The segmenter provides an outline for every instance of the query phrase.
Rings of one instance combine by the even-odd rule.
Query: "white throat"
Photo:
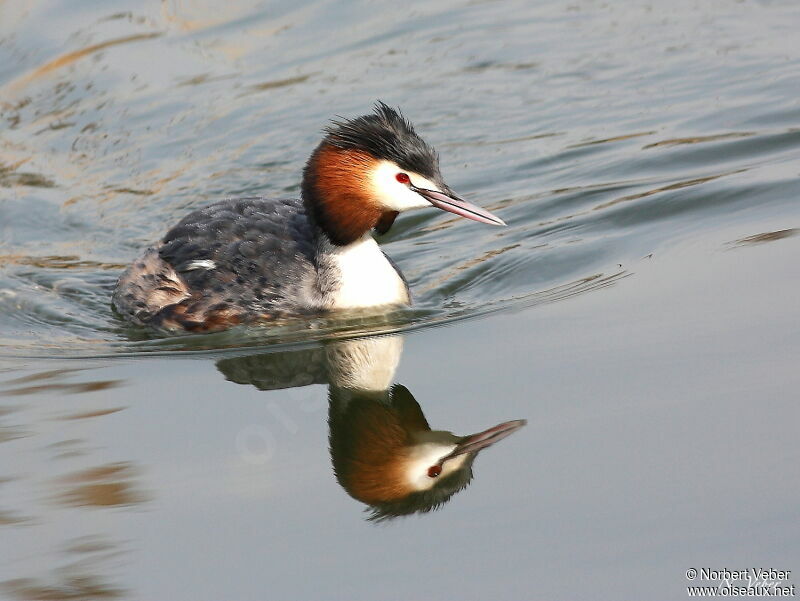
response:
[[[396,304],[410,304],[410,297],[405,282],[383,253],[371,234],[365,234],[362,238],[346,246],[339,247],[331,244],[325,250],[327,268],[332,271],[333,286],[326,304],[331,308],[339,309],[360,308]]]

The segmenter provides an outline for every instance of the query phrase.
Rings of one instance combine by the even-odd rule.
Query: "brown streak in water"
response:
[[[52,459],[56,460],[76,458],[77,457],[81,457],[87,455],[87,452],[83,451],[73,450],[75,451],[68,451],[53,455]]]
[[[15,93],[25,87],[34,80],[41,78],[65,66],[72,64],[80,59],[111,47],[131,42],[151,39],[163,35],[160,31],[150,33],[136,34],[106,41],[64,54],[54,59],[37,68],[32,72],[13,81],[7,86],[8,92]]]
[[[800,234],[800,228],[789,228],[786,229],[762,233],[745,237],[728,243],[729,246],[739,247],[749,245],[761,244],[779,240]]]
[[[747,169],[740,169],[715,175],[697,178],[674,183],[641,193],[626,196],[597,205],[590,210],[594,211],[601,210],[620,203],[643,198],[666,191],[670,191],[705,183],[727,176],[743,172]]]
[[[278,80],[269,81],[258,84],[251,85],[249,89],[251,93],[282,87],[284,87],[304,82],[314,75],[314,73],[304,75],[290,78]]]
[[[208,73],[204,73],[181,80],[177,84],[178,87],[204,85],[202,84],[234,78],[234,75],[213,76]]]
[[[3,443],[22,438],[24,438],[30,434],[25,431],[15,427],[7,426],[0,426],[0,443]]]
[[[100,380],[80,383],[61,383],[45,384],[34,386],[21,387],[8,390],[0,391],[0,396],[19,396],[49,392],[58,392],[68,394],[76,394],[101,391],[121,386],[123,380]]]
[[[80,413],[64,416],[58,419],[65,420],[72,420],[93,418],[112,414],[123,410],[126,407],[114,407],[116,408],[102,409]]]
[[[143,494],[133,489],[130,479],[135,475],[135,471],[130,463],[113,463],[82,471],[60,479],[60,482],[70,487],[58,496],[58,501],[63,505],[76,507],[89,506],[98,507],[121,506],[128,506],[141,503],[146,500]]]
[[[643,131],[645,132],[640,132],[615,136],[607,138],[582,142],[565,147],[570,149],[602,144],[626,140],[638,137],[648,136],[656,133],[656,131]]]
[[[181,167],[171,174],[156,179],[161,173],[161,169],[154,169],[143,174],[139,179],[146,181],[148,185],[147,189],[141,192],[137,191],[131,192],[126,190],[126,193],[131,193],[136,196],[144,195],[145,191],[149,195],[156,195],[162,192],[167,184],[177,179],[186,173],[188,167]],[[107,190],[90,195],[74,196],[64,201],[62,206],[66,207],[71,206],[81,201],[93,201],[94,204],[103,204],[117,197],[121,191],[113,189]],[[127,267],[127,265],[114,266],[114,269],[121,269]]]
[[[114,545],[110,542],[96,536],[84,536],[74,540],[70,545],[66,546],[64,550],[68,553],[85,554],[110,551],[114,549]]]
[[[51,584],[30,578],[21,578],[6,581],[2,583],[4,589],[15,599],[22,601],[83,601],[105,599],[116,599],[122,597],[124,593],[123,589],[114,588],[102,583],[96,576],[81,574],[76,575],[66,575],[61,582]]]
[[[2,443],[17,439],[22,438],[28,435],[28,432],[15,425],[10,425],[0,424],[0,443]],[[8,415],[20,409],[20,407],[12,406],[0,406],[0,417]],[[0,478],[0,485],[8,480],[6,479]]]
[[[484,141],[478,140],[473,140],[461,142],[446,142],[441,144],[437,144],[437,148],[444,148],[473,147],[499,145],[509,144],[559,136],[564,135],[564,132],[544,132],[546,133],[535,134],[527,136],[495,140],[488,140]]]
[[[28,172],[17,172],[18,167],[30,159],[23,159],[11,165],[5,165],[0,162],[0,187],[4,187],[8,188],[25,186],[29,187],[48,188],[52,188],[56,186],[55,182],[38,173]]]
[[[85,442],[83,439],[79,439],[75,438],[76,439],[67,439],[60,441],[55,442],[48,445],[47,448],[58,449],[73,446]]]
[[[108,263],[86,260],[82,260],[77,256],[72,255],[64,256],[47,256],[37,257],[22,255],[0,255],[0,266],[11,264],[33,266],[45,269],[101,269],[116,270],[125,268],[128,265],[122,264]]]
[[[427,291],[434,290],[450,279],[454,277],[460,272],[482,263],[494,257],[521,246],[517,243],[502,248],[485,252],[481,256],[470,259],[454,267],[447,273],[445,273],[434,281],[423,290]]]
[[[110,191],[119,194],[126,194],[140,196],[150,196],[154,194],[154,192],[150,190],[141,190],[130,188],[109,188]]]
[[[509,250],[519,247],[519,242],[505,247],[504,248],[492,250],[485,253],[481,256],[470,260],[455,268],[460,271],[465,270],[473,266],[481,263],[489,259],[502,254]]]
[[[666,185],[643,192],[625,196],[596,205],[589,209],[554,219],[538,222],[537,226],[545,226],[569,220],[579,216],[587,215],[594,211],[602,210],[621,203],[643,198],[667,191],[675,190],[709,182],[727,176],[744,172],[748,169],[739,169],[722,173],[720,174],[687,180]]]
[[[732,132],[728,133],[714,135],[693,137],[679,138],[669,139],[650,144],[644,146],[643,149],[647,149],[664,146],[669,146],[693,144],[703,143],[727,139],[749,137],[755,135],[755,132]]]
[[[10,384],[19,384],[56,378],[81,370],[77,369],[58,369],[56,370],[49,370],[32,374],[30,375],[20,377],[5,381],[3,384],[7,385]]]
[[[8,511],[0,510],[0,526],[13,525],[17,525],[29,523],[33,520],[31,518],[16,514],[12,512]]]

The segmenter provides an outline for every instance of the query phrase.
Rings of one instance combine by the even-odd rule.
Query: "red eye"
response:
[[[396,179],[399,183],[404,184],[409,184],[410,180],[409,176],[405,173],[400,173],[396,174]]]
[[[441,474],[442,467],[439,465],[435,465],[428,468],[428,476],[432,478],[436,477]]]

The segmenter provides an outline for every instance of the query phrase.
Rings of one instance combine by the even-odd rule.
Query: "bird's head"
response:
[[[326,135],[307,163],[303,179],[303,197],[311,206],[315,216],[334,244],[345,245],[357,240],[373,228],[382,233],[388,231],[397,215],[403,211],[432,206],[480,222],[496,225],[506,225],[501,219],[455,194],[445,182],[440,172],[438,154],[416,132],[412,124],[398,111],[379,101],[373,113],[349,120],[334,121],[326,130]]]

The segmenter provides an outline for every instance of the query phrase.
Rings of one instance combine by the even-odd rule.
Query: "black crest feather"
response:
[[[345,119],[334,121],[325,130],[327,143],[342,149],[355,149],[365,151],[376,158],[395,161],[401,168],[416,172],[432,180],[439,179],[438,153],[416,133],[412,124],[404,118],[401,112],[390,107],[379,100],[375,105],[373,113],[352,119]]]

